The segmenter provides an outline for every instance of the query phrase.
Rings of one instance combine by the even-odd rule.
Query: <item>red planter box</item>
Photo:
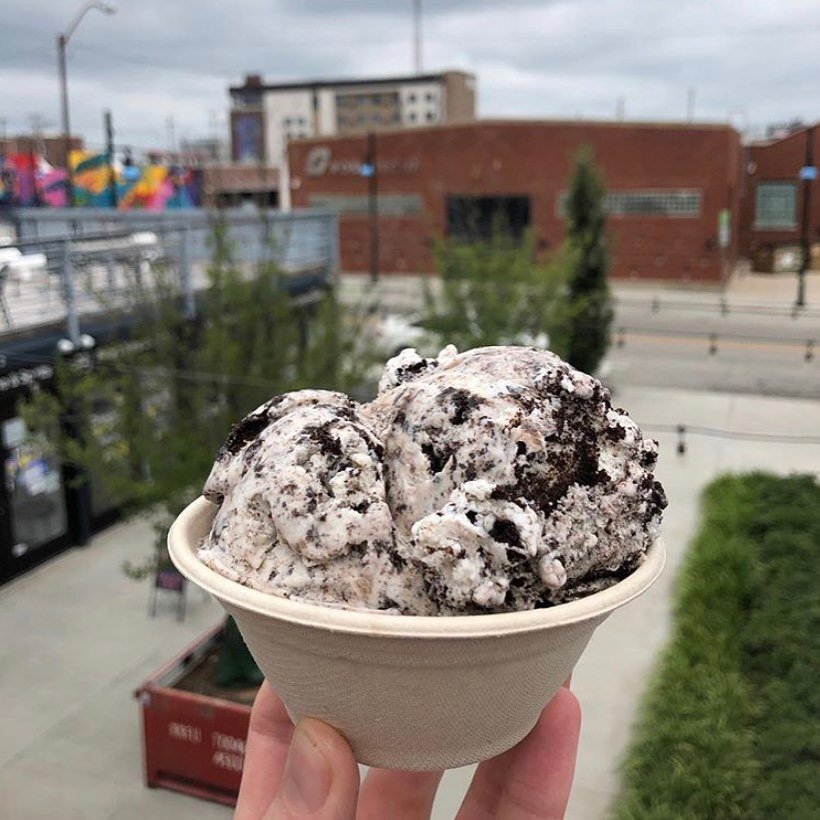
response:
[[[228,805],[235,805],[240,783],[251,708],[241,704],[173,688],[175,683],[213,648],[221,632],[220,625],[201,637],[146,680],[135,693],[142,710],[144,775],[146,786],[166,788]]]

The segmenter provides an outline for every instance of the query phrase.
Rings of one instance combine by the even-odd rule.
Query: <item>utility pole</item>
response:
[[[376,135],[374,131],[369,131],[367,135],[367,153],[363,172],[368,178],[368,209],[370,236],[370,277],[371,283],[377,283],[379,276],[379,237],[377,156]]]
[[[696,89],[693,87],[689,87],[687,94],[687,122],[690,123],[694,122],[695,109]]]
[[[116,209],[118,202],[117,191],[116,172],[114,166],[114,134],[111,111],[107,110],[104,113],[104,128],[106,139],[106,159],[108,170],[108,183],[111,207]]]
[[[38,150],[43,148],[42,143],[42,136],[44,125],[44,118],[38,113],[32,113],[29,118],[31,134],[29,142],[29,152],[30,175],[32,189],[32,201],[34,206],[38,207],[42,205],[39,188],[37,181],[37,154]],[[42,150],[43,156],[46,152]]]
[[[176,147],[175,124],[174,117],[173,115],[169,115],[166,121],[166,125],[168,137],[168,149],[171,155],[171,161],[173,162],[173,156],[176,152]]]
[[[105,14],[110,15],[116,13],[116,8],[109,3],[98,0],[88,0],[80,8],[71,21],[65,32],[58,35],[56,40],[57,44],[58,67],[60,90],[62,139],[65,156],[67,175],[67,187],[66,191],[67,205],[72,208],[74,200],[73,170],[71,166],[69,155],[70,151],[70,129],[66,61],[66,47],[71,37],[85,16],[90,10],[95,9]]]
[[[414,70],[416,74],[422,74],[422,15],[421,0],[413,0],[414,39]]]
[[[68,40],[64,34],[60,34],[57,39],[58,65],[60,84],[62,141],[67,175],[66,180],[66,204],[69,208],[74,206],[74,189],[73,170],[70,158],[70,129],[66,61],[66,47]]]
[[[803,181],[802,194],[801,244],[802,252],[801,264],[798,273],[798,286],[795,307],[800,308],[805,307],[805,275],[810,262],[810,224],[812,183],[817,172],[813,165],[813,140],[814,126],[809,126],[806,130],[805,155],[804,165],[799,175]]]
[[[623,122],[625,117],[625,98],[619,97],[616,103],[616,120],[619,122]]]

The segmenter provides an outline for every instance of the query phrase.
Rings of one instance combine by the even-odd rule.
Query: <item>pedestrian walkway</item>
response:
[[[617,763],[626,747],[641,695],[668,633],[670,594],[675,572],[698,522],[698,501],[701,488],[720,472],[764,469],[782,473],[797,471],[820,473],[820,446],[687,437],[687,453],[678,457],[675,434],[656,435],[662,447],[657,473],[667,492],[670,503],[664,517],[663,532],[667,550],[667,569],[649,593],[613,615],[597,630],[574,672],[572,686],[582,705],[583,719],[580,750],[573,792],[566,820],[603,820],[618,789]],[[642,425],[686,424],[750,432],[777,431],[790,435],[820,435],[818,404],[812,401],[710,393],[659,388],[631,387],[619,390],[614,399]],[[471,775],[470,767],[446,773],[436,806],[435,820],[451,819]]]
[[[0,711],[3,715],[0,748],[0,815],[11,820],[41,820],[47,816],[68,820],[207,820],[231,817],[230,809],[142,785],[139,719],[132,692],[147,675],[222,616],[218,607],[195,590],[189,591],[189,609],[184,623],[176,623],[170,608],[153,621],[146,616],[148,585],[127,580],[120,569],[124,560],[140,560],[150,551],[153,534],[146,521],[118,524],[99,535],[89,547],[73,550],[0,591]],[[721,471],[763,468],[779,471],[820,471],[820,446],[690,438],[685,456],[676,456],[674,435],[663,434],[659,474],[671,499],[663,528],[669,553],[668,570],[646,597],[611,617],[597,632],[574,674],[573,687],[582,702],[584,721],[576,781],[568,819],[593,820],[603,818],[617,787],[617,760],[626,745],[641,693],[668,632],[669,593],[675,570],[697,521],[697,499],[703,484]],[[640,423],[661,425],[678,423],[756,432],[778,430],[788,434],[820,435],[816,402],[677,390],[629,387],[615,397]],[[469,767],[446,774],[433,815],[438,820],[452,818],[471,774]]]

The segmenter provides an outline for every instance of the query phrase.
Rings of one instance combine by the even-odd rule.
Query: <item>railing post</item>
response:
[[[66,311],[66,325],[68,338],[76,348],[79,344],[80,336],[79,320],[77,313],[74,286],[74,280],[70,240],[63,240],[61,247],[61,267],[60,271],[63,301]]]
[[[185,225],[181,231],[180,264],[180,285],[183,297],[183,308],[186,318],[191,319],[195,317],[196,309],[190,263],[190,252],[191,230],[190,225]]]
[[[329,247],[328,260],[330,268],[330,278],[333,280],[338,280],[340,269],[339,227],[338,215],[331,213],[326,216],[327,226],[327,240]]]

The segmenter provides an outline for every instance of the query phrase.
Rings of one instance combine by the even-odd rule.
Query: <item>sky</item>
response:
[[[773,122],[820,119],[820,0],[423,0],[423,70],[460,68],[477,74],[480,116],[614,119],[620,98],[626,119],[685,119],[689,89],[694,89],[695,120],[727,122],[754,132]],[[143,148],[168,147],[172,140],[227,134],[228,85],[239,84],[246,73],[259,72],[270,82],[328,77],[412,73],[413,65],[411,0],[113,0],[119,10],[111,17],[92,9],[77,28],[67,48],[72,128],[92,145],[103,143],[102,111],[111,109],[119,144]],[[59,131],[55,36],[66,27],[83,0],[0,0],[0,135],[29,131],[33,121],[46,131]]]

